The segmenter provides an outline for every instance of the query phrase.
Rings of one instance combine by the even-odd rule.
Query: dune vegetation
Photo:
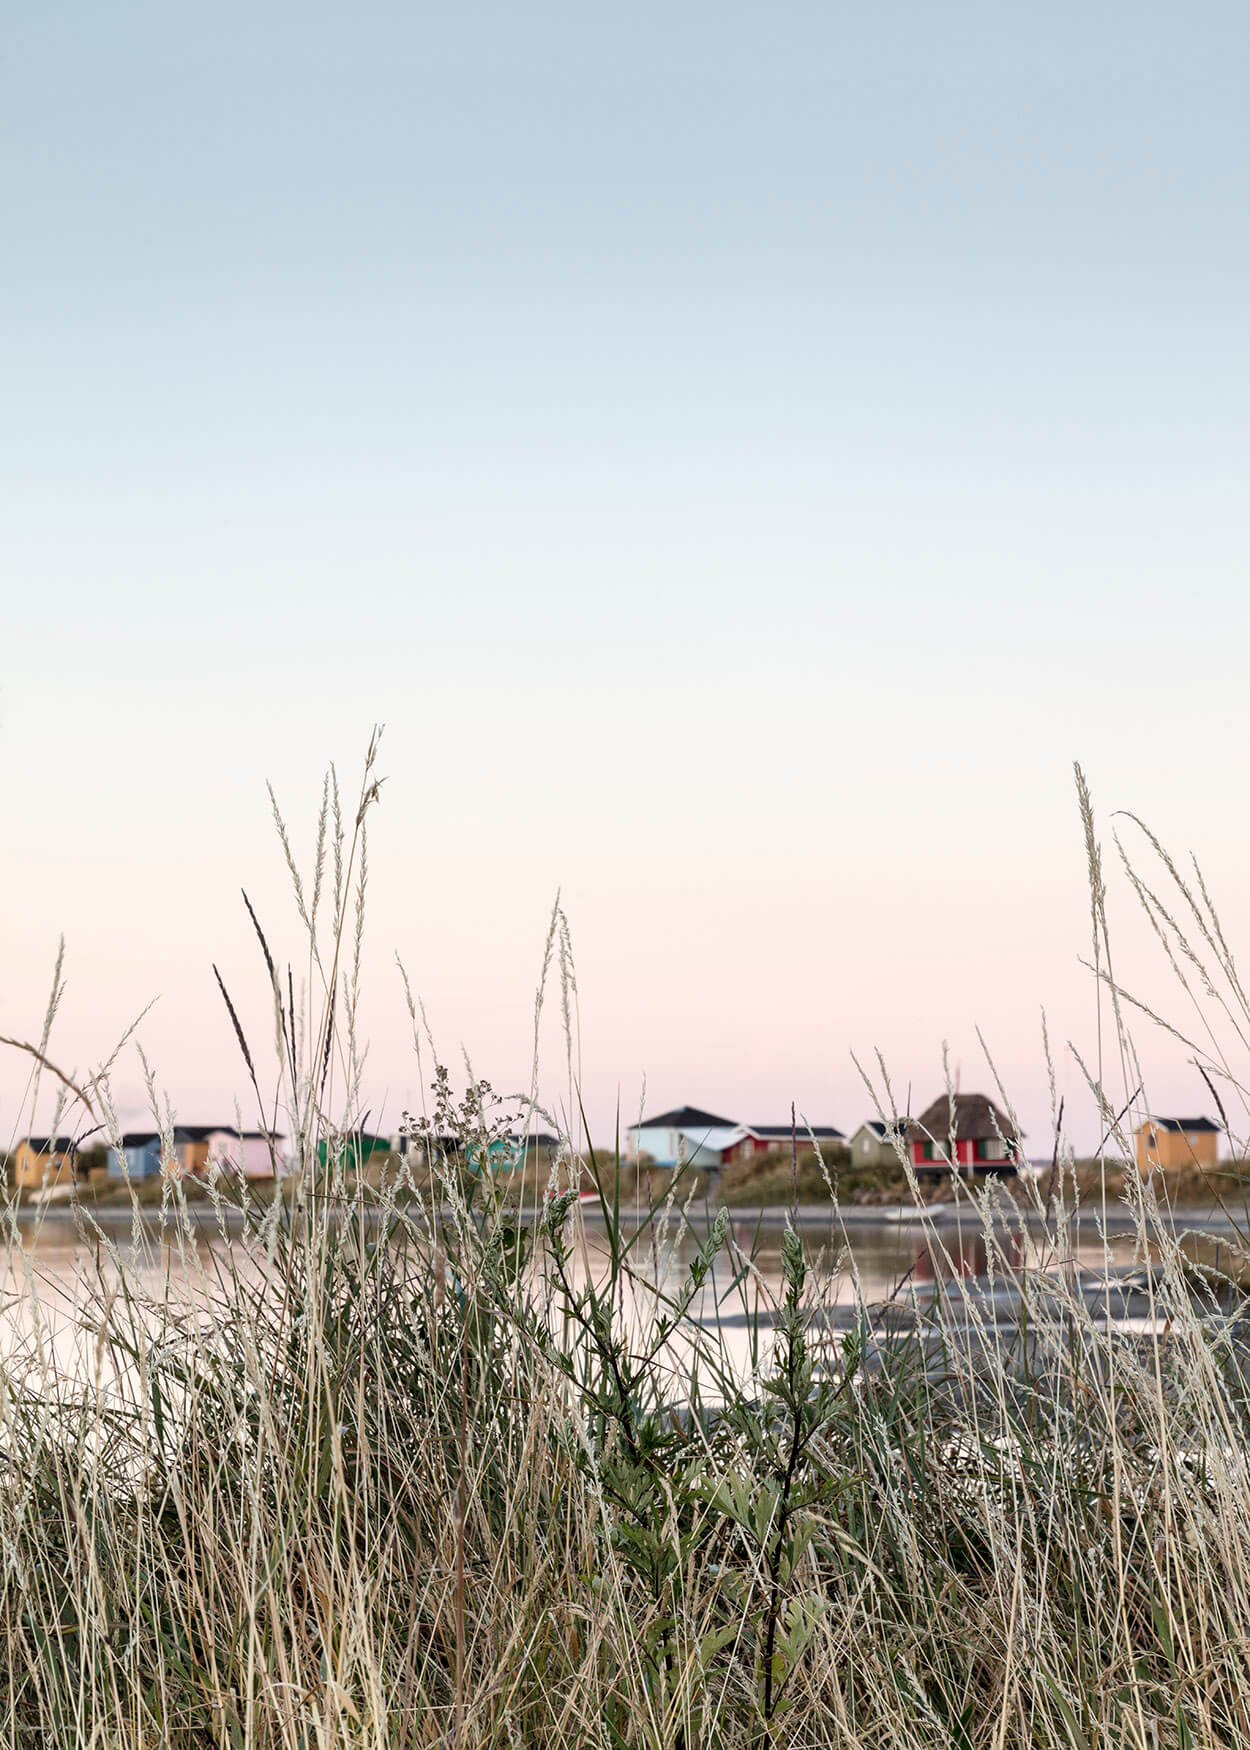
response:
[[[1239,1746],[1250,1739],[1250,1327],[1235,1289],[1189,1264],[1155,1182],[1125,1168],[1111,1193],[1076,1174],[1057,1139],[1054,1174],[1012,1199],[998,1186],[962,1193],[984,1226],[991,1274],[1010,1284],[1015,1314],[1004,1324],[988,1296],[907,1298],[830,1320],[830,1279],[855,1274],[838,1236],[836,1183],[820,1175],[831,1223],[820,1243],[787,1226],[778,1289],[772,1292],[727,1220],[676,1185],[658,1205],[567,1138],[541,1181],[463,1172],[432,1139],[480,1150],[537,1114],[432,1068],[431,1110],[411,1126],[428,1168],[367,1187],[337,1167],[333,1140],[359,1122],[364,1068],[356,1028],[368,821],[379,795],[373,747],[354,808],[327,786],[313,870],[300,874],[279,816],[317,1003],[296,1017],[292,983],[256,927],[276,1020],[264,1054],[230,1015],[252,1100],[267,1113],[275,1077],[296,1162],[284,1196],[258,1201],[217,1187],[193,1210],[173,1174],[126,1233],[78,1206],[80,1275],[72,1293],[44,1276],[29,1226],[10,1211],[6,1355],[0,1375],[0,1743],[16,1746],[603,1747],[856,1746],[868,1750]],[[1144,1258],[1138,1319],[1099,1314],[1067,1261],[1078,1213],[1110,1193],[1131,1214]],[[1100,849],[1082,784],[1099,986],[1129,1090],[1135,1087],[1125,997],[1111,978]],[[1205,979],[1239,1032],[1250,1015],[1209,902],[1171,869],[1193,906]],[[114,1128],[107,1068],[65,1090],[57,1130],[84,1116]],[[1121,1155],[1136,1107],[1091,1071],[1090,1092]],[[556,913],[540,990],[571,1002],[566,928]],[[1206,1039],[1195,1050],[1223,1099],[1240,1092],[1234,1065]],[[44,1082],[55,1075],[47,1026],[33,1056]],[[1035,1269],[1009,1263],[1026,1228]],[[1175,947],[1178,976],[1202,983]]]

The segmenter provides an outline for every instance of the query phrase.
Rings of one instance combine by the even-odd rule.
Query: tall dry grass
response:
[[[311,879],[302,880],[279,815],[305,938],[304,1001],[256,922],[273,1004],[273,1035],[263,1055],[225,1001],[259,1109],[295,1140],[291,1194],[245,1212],[213,1199],[214,1248],[171,1175],[156,1216],[135,1213],[127,1235],[81,1211],[80,1278],[65,1309],[30,1231],[9,1211],[8,1351],[0,1376],[0,1743],[27,1746],[649,1746],[670,1750],[739,1746],[1009,1747],[1230,1746],[1250,1743],[1250,1350],[1245,1315],[1196,1283],[1152,1181],[1128,1173],[1121,1191],[1146,1254],[1145,1315],[1129,1330],[1092,1302],[1070,1265],[1081,1188],[1057,1133],[1054,1170],[1026,1211],[991,1188],[976,1196],[994,1283],[831,1321],[828,1274],[855,1268],[787,1229],[775,1294],[721,1216],[683,1204],[681,1186],[657,1208],[626,1207],[613,1173],[594,1169],[595,1208],[577,1201],[588,1174],[571,1142],[542,1188],[446,1171],[365,1194],[317,1146],[360,1121],[364,1055],[356,1030],[369,816],[379,794],[372,747],[353,814],[327,779]],[[1091,1067],[1091,1092],[1118,1153],[1139,1103],[1124,994],[1112,971],[1099,846],[1083,785],[1099,980],[1112,1022],[1108,1072]],[[414,1038],[435,1089],[425,1131],[480,1150],[519,1117],[479,1081],[453,1092],[412,1003]],[[60,1129],[87,1103],[114,1129],[107,1067],[63,1094]],[[1224,1101],[1238,1084],[1232,1051],[1200,1055]],[[1206,960],[1235,1039],[1248,1021]],[[1012,1267],[1023,1226],[1048,1267]],[[1235,971],[1209,918],[1203,946]],[[53,1075],[46,1028],[36,1068]],[[1013,1316],[994,1311],[1007,1283]]]

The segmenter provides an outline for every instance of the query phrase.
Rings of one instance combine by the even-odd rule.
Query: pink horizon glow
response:
[[[643,1113],[687,1102],[749,1122],[786,1123],[790,1112],[849,1132],[876,1112],[850,1054],[877,1080],[880,1049],[900,1108],[918,1111],[944,1089],[943,1041],[957,1085],[1003,1099],[976,1032],[979,1026],[1035,1158],[1052,1149],[1051,1105],[1040,1031],[1044,1005],[1067,1133],[1081,1150],[1097,1144],[1097,1115],[1067,1041],[1097,1065],[1093,978],[1080,964],[1090,933],[1083,849],[1074,801],[1054,799],[1067,818],[1067,843],[1046,839],[1052,855],[912,864],[885,842],[850,859],[815,825],[798,853],[746,846],[724,864],[700,858],[641,866],[611,845],[553,847],[518,827],[504,855],[466,855],[461,844],[428,855],[405,801],[402,768],[373,812],[361,1024],[371,1048],[361,1112],[376,1129],[397,1130],[404,1110],[419,1111],[431,1071],[428,1048],[419,1074],[394,953],[401,954],[455,1084],[465,1081],[464,1053],[500,1094],[529,1091],[534,999],[559,865],[577,964],[582,1097],[594,1140],[604,1147]],[[138,1032],[161,1088],[183,1122],[233,1122],[236,1098],[247,1125],[256,1108],[210,965],[220,966],[272,1097],[273,1021],[261,956],[238,891],[245,884],[279,962],[305,978],[308,958],[277,841],[255,789],[252,807],[220,825],[221,854],[135,865],[100,828],[97,857],[35,846],[18,860],[27,902],[5,921],[6,1033],[38,1040],[60,922],[66,929],[65,995],[48,1044],[49,1057],[72,1076],[89,1072],[153,995],[159,1000]],[[1168,1014],[1166,967],[1123,881],[1108,867],[1117,976]],[[1208,1092],[1180,1047],[1142,1021],[1135,1028],[1154,1111],[1214,1113]],[[570,1122],[558,970],[550,970],[541,1039],[540,1101]],[[52,1083],[45,1075],[37,1115],[21,1104],[29,1066],[10,1050],[0,1058],[5,1141],[52,1118]],[[131,1044],[111,1077],[122,1123],[149,1121],[141,1064]],[[1107,1087],[1123,1098],[1104,1011]],[[303,852],[312,838],[307,810],[289,822]]]

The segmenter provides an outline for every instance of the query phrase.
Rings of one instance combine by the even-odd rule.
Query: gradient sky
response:
[[[209,968],[216,959],[263,1036],[264,990],[237,888],[247,886],[284,953],[299,946],[263,786],[271,777],[307,852],[325,762],[353,770],[375,720],[386,721],[384,803],[373,819],[368,1018],[375,1113],[391,1116],[418,1096],[391,954],[403,953],[443,1050],[507,1087],[527,1082],[531,1001],[553,892],[562,885],[579,957],[587,1101],[594,1122],[685,1099],[740,1118],[855,1123],[870,1110],[847,1053],[880,1047],[918,1106],[940,1089],[943,1038],[967,1088],[987,1084],[974,1027],[991,1041],[1038,1154],[1051,1142],[1039,1028],[1092,1045],[1086,878],[1069,762],[1082,759],[1102,808],[1131,807],[1205,862],[1234,942],[1245,923],[1248,573],[1250,16],[1238,6],[412,5],[69,4],[11,13],[0,74],[3,904],[0,908],[0,1032],[37,1036],[59,931],[68,937],[68,987],[52,1055],[85,1070],[152,995],[145,1045],[181,1116],[212,1119],[242,1085]],[[1170,1003],[1151,944],[1112,883],[1124,978]],[[1210,1105],[1181,1051],[1149,1046],[1156,1109]],[[0,1063],[0,1129],[17,1127],[24,1067]],[[116,1075],[123,1105],[143,1098],[130,1056]]]

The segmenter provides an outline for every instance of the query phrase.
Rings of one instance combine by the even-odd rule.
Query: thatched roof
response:
[[[944,1144],[954,1130],[955,1140],[990,1140],[1000,1137],[1009,1144],[1019,1144],[1019,1135],[1015,1126],[988,1097],[977,1093],[957,1093],[953,1096],[954,1122],[952,1126],[951,1097],[944,1093],[907,1126],[905,1133],[907,1141],[931,1139]]]

